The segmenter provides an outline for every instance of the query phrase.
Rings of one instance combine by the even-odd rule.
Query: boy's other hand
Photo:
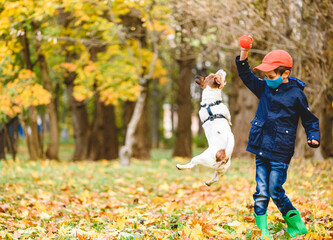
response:
[[[317,140],[313,139],[312,140],[308,140],[308,144],[315,145],[315,146],[319,145],[319,142]]]

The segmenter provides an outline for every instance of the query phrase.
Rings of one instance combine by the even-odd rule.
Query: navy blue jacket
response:
[[[319,120],[309,109],[307,99],[303,91],[305,83],[295,78],[289,77],[289,83],[283,83],[276,89],[269,88],[264,80],[259,79],[250,69],[247,59],[240,61],[238,55],[236,62],[239,76],[247,87],[259,98],[259,102],[255,117],[251,122],[252,125],[250,130],[247,151],[275,161],[289,163],[294,153],[296,134],[299,118],[301,116],[302,123],[307,135],[308,140],[314,139],[320,142]],[[314,145],[309,144],[312,147],[319,147]]]

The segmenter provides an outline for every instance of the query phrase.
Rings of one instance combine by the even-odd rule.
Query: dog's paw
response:
[[[204,183],[209,187],[213,184],[206,182]]]
[[[176,166],[176,168],[179,170],[183,170],[183,167],[182,169],[178,163]]]

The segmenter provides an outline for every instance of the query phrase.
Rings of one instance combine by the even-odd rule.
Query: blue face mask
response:
[[[280,86],[280,85],[283,81],[283,79],[281,76],[276,79],[274,80],[267,79],[265,76],[264,78],[267,84],[270,88],[274,89]]]

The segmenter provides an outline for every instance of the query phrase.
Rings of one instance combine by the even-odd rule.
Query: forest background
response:
[[[236,144],[233,157],[247,157],[245,150],[250,126],[258,101],[241,82],[235,69],[234,58],[240,51],[237,40],[240,36],[250,34],[254,39],[250,57],[251,66],[258,64],[266,53],[274,49],[284,49],[292,55],[294,63],[291,75],[304,81],[308,85],[305,89],[311,110],[319,117],[322,136],[320,149],[314,150],[307,149],[304,129],[298,131],[295,157],[317,156],[318,160],[333,156],[333,92],[332,88],[333,32],[331,11],[333,7],[332,1],[168,1],[164,0],[140,1],[81,1],[75,0],[39,1],[28,0],[24,1],[0,1],[0,34],[1,38],[0,63],[1,86],[0,91],[0,158],[5,158],[6,153],[17,155],[20,131],[28,148],[30,159],[59,159],[59,141],[73,138],[75,145],[71,160],[121,159],[122,165],[129,165],[131,157],[149,160],[151,148],[173,148],[173,156],[192,157],[192,145],[204,147],[206,143],[200,122],[191,123],[193,116],[197,116],[201,91],[193,80],[195,75],[205,76],[222,68],[226,70],[228,84],[224,90],[224,100],[231,112]],[[171,134],[165,135],[165,110],[170,112],[168,120],[171,124]],[[196,133],[191,132],[191,124],[198,124]]]
[[[259,64],[264,56],[273,49],[285,49],[295,60],[291,75],[307,83],[304,90],[309,102],[310,109],[320,120],[321,146],[314,150],[307,146],[305,131],[299,122],[294,158],[288,172],[288,181],[284,186],[290,198],[300,211],[309,233],[298,239],[331,239],[333,235],[332,183],[333,167],[333,2],[329,0],[63,0],[0,0],[0,159],[7,159],[0,162],[0,239],[119,239],[123,240],[146,239],[255,239],[259,233],[254,224],[252,195],[255,190],[255,167],[253,157],[245,151],[250,127],[259,100],[239,80],[234,60],[241,51],[237,41],[241,35],[251,35],[254,40],[249,59],[251,67]],[[223,91],[223,101],[230,109],[236,143],[230,168],[218,183],[209,188],[202,183],[212,175],[212,170],[201,167],[179,173],[175,167],[176,163],[183,163],[208,146],[198,116],[201,89],[193,82],[196,75],[206,76],[222,68],[227,72],[227,84]],[[290,239],[281,215],[273,203],[268,208],[269,229],[275,239]]]

